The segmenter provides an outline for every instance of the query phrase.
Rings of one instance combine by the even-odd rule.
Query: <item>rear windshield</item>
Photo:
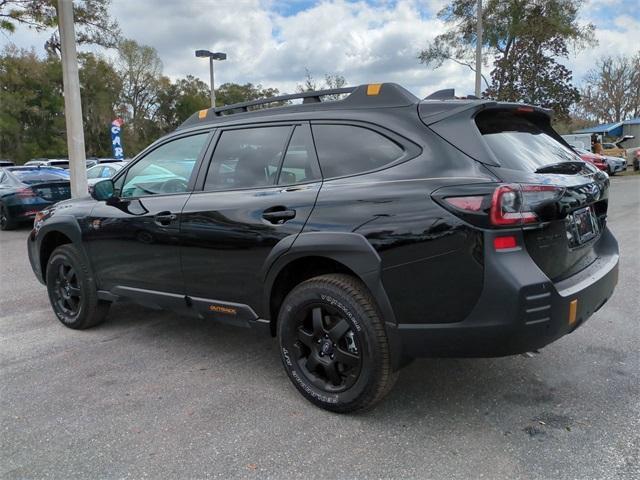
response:
[[[25,169],[7,169],[22,182],[28,184],[33,184],[54,181],[69,180],[69,174],[67,171],[53,168],[44,168]]]
[[[541,124],[535,116],[528,117],[523,115],[510,112],[485,111],[476,116],[476,124],[483,137],[501,165],[507,168],[534,172],[542,167],[568,161],[579,161],[580,159],[573,151],[554,138],[551,129]]]

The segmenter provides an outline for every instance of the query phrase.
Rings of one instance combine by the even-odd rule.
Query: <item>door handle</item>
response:
[[[177,215],[173,214],[172,213],[167,211],[168,212],[161,212],[155,215],[154,218],[154,222],[159,225],[162,226],[167,226],[173,221],[177,219]]]
[[[264,211],[262,215],[263,218],[271,223],[276,224],[282,224],[287,221],[296,217],[296,211],[292,209],[288,209],[285,207],[273,207]]]

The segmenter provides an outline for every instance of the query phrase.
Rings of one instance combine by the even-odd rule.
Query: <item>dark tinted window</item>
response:
[[[512,169],[529,171],[533,172],[544,166],[567,161],[579,161],[580,159],[574,152],[554,138],[549,126],[539,123],[543,121],[533,116],[529,117],[509,112],[494,112],[488,111],[480,114],[476,117],[476,123],[486,142],[502,166]]]
[[[28,184],[33,184],[52,181],[61,181],[70,179],[68,171],[59,169],[42,167],[44,168],[22,169],[10,169],[11,173],[17,177],[19,181]]]
[[[313,133],[323,177],[327,178],[350,175],[380,168],[395,161],[403,155],[403,149],[393,141],[376,132],[366,128],[348,125],[313,125]]]
[[[288,146],[279,177],[278,184],[285,185],[312,181],[321,178],[313,150],[313,144],[307,127],[297,126]]]
[[[282,157],[283,150],[291,130],[290,126],[277,126],[223,131],[218,142],[207,175],[205,183],[205,190],[215,190],[249,188],[274,185]]]

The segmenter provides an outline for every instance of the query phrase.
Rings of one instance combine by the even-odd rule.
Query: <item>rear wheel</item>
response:
[[[95,282],[90,272],[86,261],[80,251],[71,244],[66,244],[55,249],[48,261],[46,272],[46,281],[49,298],[54,312],[58,318],[65,326],[75,329],[85,329],[101,323],[105,318],[108,312],[110,303],[98,299]]]
[[[11,219],[9,212],[7,208],[4,204],[0,204],[0,230],[4,231],[9,230],[15,229],[17,225],[15,221]]]
[[[369,408],[382,399],[395,382],[396,375],[391,368],[388,341],[383,324],[372,296],[360,281],[348,275],[333,274],[316,277],[299,284],[284,300],[278,320],[278,336],[283,364],[292,382],[302,395],[319,407],[336,412],[349,412]]]

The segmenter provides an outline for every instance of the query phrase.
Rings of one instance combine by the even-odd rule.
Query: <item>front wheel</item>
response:
[[[101,323],[105,319],[111,303],[98,299],[95,282],[82,253],[74,245],[66,244],[56,248],[47,262],[46,275],[46,284],[51,305],[58,319],[66,326],[73,329],[85,329]]]
[[[389,345],[383,322],[373,298],[362,282],[348,275],[332,274],[313,278],[302,283],[292,290],[283,302],[278,319],[278,336],[283,364],[288,375],[299,392],[311,402],[320,407],[335,412],[351,412],[368,408],[380,401],[393,385],[397,375],[391,368]]]

